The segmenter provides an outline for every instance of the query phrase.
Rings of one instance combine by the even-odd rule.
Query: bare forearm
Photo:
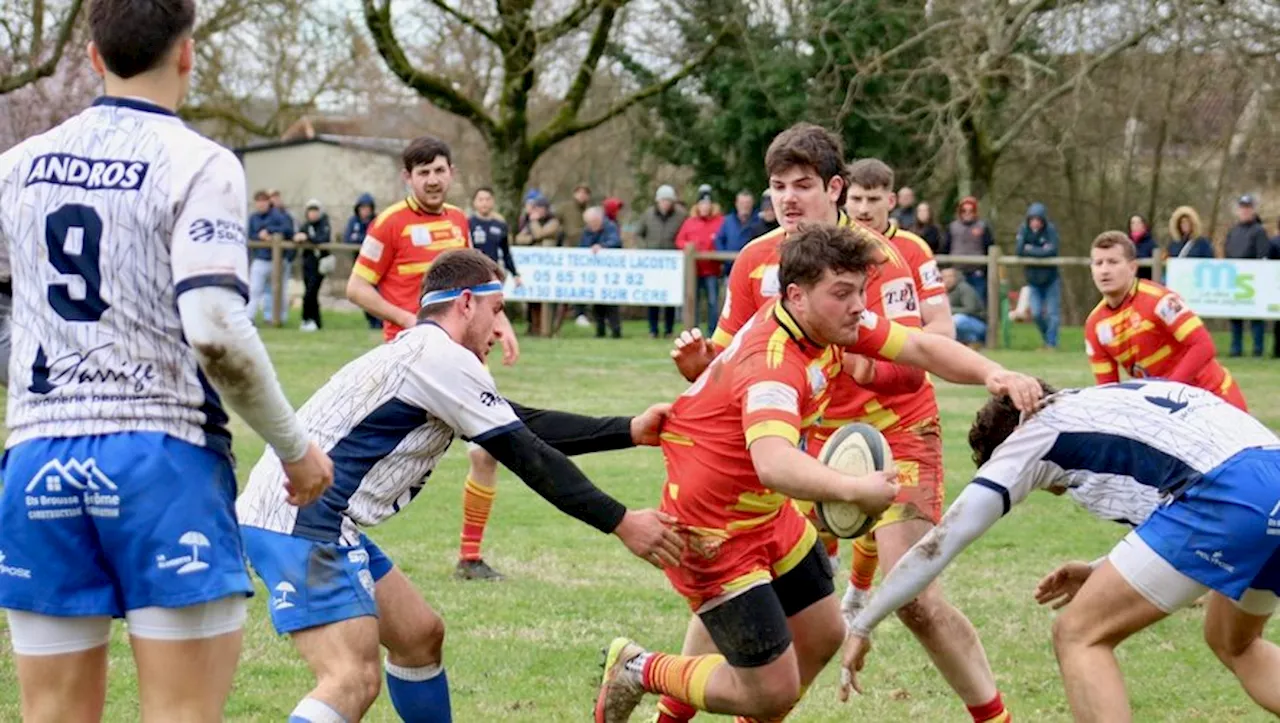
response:
[[[896,361],[919,367],[953,383],[973,385],[983,385],[991,374],[1002,371],[1004,367],[959,343],[936,334],[912,334]]]
[[[809,501],[855,501],[850,497],[854,490],[848,477],[821,463],[809,455],[777,438],[782,444],[775,444],[767,438],[755,442],[751,449],[753,461],[762,485],[792,498]],[[758,447],[762,442],[768,444],[767,448]]]
[[[363,279],[353,275],[348,282],[346,293],[349,300],[364,310],[378,318],[406,327],[406,322],[412,314],[388,302],[378,293],[377,288]]]

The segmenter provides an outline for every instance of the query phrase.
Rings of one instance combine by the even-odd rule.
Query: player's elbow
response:
[[[362,293],[368,285],[368,283],[353,273],[348,280],[345,291],[347,299],[353,303],[362,306]]]

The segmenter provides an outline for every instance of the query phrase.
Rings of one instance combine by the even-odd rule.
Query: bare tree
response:
[[[42,0],[0,0],[0,29],[5,33],[5,42],[0,44],[0,95],[5,95],[54,74],[73,35],[84,4],[84,0],[69,0],[50,4]]]
[[[493,183],[503,211],[514,211],[535,162],[558,143],[598,127],[645,100],[672,87],[710,57],[723,37],[718,35],[701,50],[663,76],[588,113],[588,98],[606,52],[627,24],[623,14],[631,0],[579,0],[557,17],[541,18],[533,0],[454,1],[430,0],[439,21],[461,25],[469,42],[489,48],[493,64],[482,69],[495,82],[483,95],[413,61],[400,40],[399,22],[393,20],[390,0],[362,0],[366,25],[387,67],[402,83],[440,108],[468,120],[488,142]],[[560,101],[547,108],[549,119],[535,129],[531,112],[539,82],[548,80],[563,80]],[[548,69],[568,55],[568,46],[582,47],[581,60],[562,77]],[[591,27],[584,44],[578,41],[585,27]],[[438,25],[428,37],[438,37]],[[544,99],[555,92],[542,92]]]

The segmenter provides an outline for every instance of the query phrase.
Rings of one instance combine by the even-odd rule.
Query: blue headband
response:
[[[477,296],[488,295],[503,292],[503,282],[494,281],[474,286],[430,291],[421,296],[420,306],[424,307],[433,304],[458,298],[464,291],[468,291]]]

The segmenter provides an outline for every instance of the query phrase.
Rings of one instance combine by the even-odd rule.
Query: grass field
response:
[[[450,579],[458,543],[462,479],[467,468],[463,445],[456,444],[413,507],[370,533],[447,620],[446,656],[456,721],[588,721],[598,676],[599,651],[613,636],[626,633],[652,648],[678,651],[689,611],[661,573],[627,554],[618,542],[561,515],[504,471],[485,542],[486,559],[509,578],[501,584],[459,583]],[[1094,521],[1067,500],[1036,494],[959,559],[944,576],[946,591],[980,631],[1007,703],[1020,721],[1052,722],[1070,720],[1048,637],[1053,613],[1035,605],[1030,592],[1038,578],[1065,559],[1094,559],[1123,535],[1123,528]],[[572,328],[562,340],[524,339],[522,358],[515,368],[494,367],[500,390],[522,403],[596,414],[627,414],[678,395],[685,386],[667,359],[667,342],[649,340],[642,326],[628,325],[623,341],[595,340]],[[1138,721],[1267,721],[1202,643],[1198,611],[1184,611],[1121,647],[1120,655]],[[881,720],[964,721],[968,716],[897,619],[886,622],[876,633],[876,647],[863,678],[869,693],[843,706],[836,701],[836,666],[829,666],[789,721]],[[280,722],[313,683],[289,644],[269,628],[265,591],[258,585],[227,720]],[[305,335],[293,330],[265,330],[264,334],[289,398],[298,406],[340,366],[380,340],[354,316],[330,315],[323,333]],[[579,458],[582,468],[601,486],[632,507],[655,506],[664,474],[660,452],[648,448]],[[1040,375],[1061,386],[1090,382],[1078,329],[1065,331],[1062,353],[1035,352],[1031,329],[1020,326],[1015,350],[994,355],[1007,366]],[[971,418],[986,392],[939,383],[950,497],[954,497],[973,470],[964,441]],[[1280,361],[1230,360],[1255,413],[1280,430]],[[124,633],[118,626],[112,644],[108,721],[136,721],[136,683]],[[7,640],[0,641],[0,721],[19,720],[18,695]],[[262,451],[262,442],[241,424],[234,429],[242,478]],[[384,693],[366,720],[398,721]],[[633,719],[652,712],[652,698]]]

